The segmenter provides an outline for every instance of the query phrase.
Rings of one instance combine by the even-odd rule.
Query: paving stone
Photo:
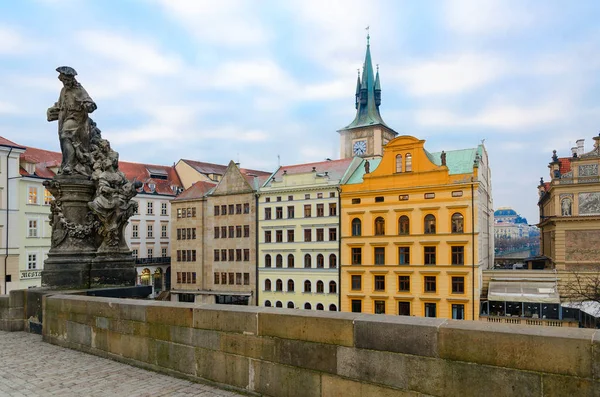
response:
[[[55,396],[67,397],[74,396],[152,397],[165,396],[193,396],[212,397],[235,396],[239,394],[145,370],[78,351],[68,349],[42,342],[41,336],[22,332],[8,332],[0,331],[0,392],[0,396],[30,397]]]

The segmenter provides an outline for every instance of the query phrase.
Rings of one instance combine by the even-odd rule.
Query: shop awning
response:
[[[533,303],[560,303],[560,299],[556,285],[557,284],[553,282],[517,281],[490,281],[488,291],[488,301],[495,301],[528,302]]]

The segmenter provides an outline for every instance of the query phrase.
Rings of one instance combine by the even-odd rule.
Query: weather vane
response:
[[[370,36],[369,31],[370,27],[368,25],[365,29],[367,32],[367,44],[369,44]]]

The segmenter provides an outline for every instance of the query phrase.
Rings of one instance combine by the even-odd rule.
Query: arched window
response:
[[[282,268],[282,261],[283,263],[282,255],[278,254],[276,257],[276,267],[278,268]]]
[[[271,291],[271,283],[270,279],[266,279],[265,282],[265,291]]]
[[[151,272],[148,268],[144,268],[141,274],[140,280],[141,278],[141,285],[150,285],[151,273]]]
[[[324,283],[320,280],[318,281],[317,282],[316,287],[317,293],[324,293]]]
[[[281,301],[277,301],[276,303],[276,307],[280,308],[284,307],[283,306]]]
[[[402,171],[402,155],[398,154],[396,157],[396,171],[397,173],[401,173]]]
[[[424,233],[427,234],[435,234],[436,232],[436,220],[434,215],[430,214],[429,214],[425,216],[424,221]]]
[[[294,255],[290,254],[289,254],[287,258],[287,267],[290,268],[294,268]]]
[[[291,279],[289,279],[287,285],[287,291],[289,292],[293,292],[294,290],[294,281]]]
[[[305,302],[304,309],[309,310],[311,310],[311,304],[307,302],[306,304]]]
[[[276,282],[276,291],[283,291],[283,284],[281,279],[277,279]]]
[[[270,301],[268,300],[266,300],[264,305],[266,306],[264,307],[271,307],[272,305]]]
[[[318,254],[317,257],[317,268],[324,268],[324,256],[322,254]]]
[[[316,307],[316,310],[322,310],[320,311],[324,310],[324,308],[323,304],[319,303],[318,303]]]
[[[412,170],[412,157],[410,153],[407,153],[405,156],[405,171],[407,172],[411,172]]]
[[[385,235],[385,220],[381,217],[377,217],[375,221],[375,235]]]
[[[329,259],[329,268],[336,268],[337,266],[337,258],[335,254],[330,254]]]
[[[311,282],[309,280],[305,280],[304,285],[304,292],[309,292],[310,294],[311,290]]]
[[[454,233],[463,233],[464,231],[464,218],[462,214],[458,213],[454,213],[451,218],[452,222],[451,232]]]
[[[265,267],[267,268],[271,268],[271,255],[267,254],[265,257]]]
[[[289,301],[287,304],[287,308],[291,308],[291,309],[295,308],[295,306],[293,302]]]
[[[311,258],[310,254],[306,254],[304,257],[304,267],[306,268],[310,268],[312,267]]]
[[[352,236],[361,236],[361,220],[357,218],[354,218],[352,221]]]
[[[335,294],[336,292],[337,294],[337,285],[335,281],[330,281],[329,286],[329,293]]]
[[[410,221],[408,217],[409,216],[404,215],[399,218],[398,223],[398,234],[401,235],[406,235],[410,234]]]
[[[329,307],[329,311],[337,311],[337,309],[336,305],[332,304]]]

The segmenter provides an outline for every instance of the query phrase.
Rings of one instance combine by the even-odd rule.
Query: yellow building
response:
[[[408,315],[462,319],[478,318],[481,269],[490,267],[493,255],[492,210],[486,150],[481,144],[477,148],[430,154],[424,147],[424,141],[410,136],[400,136],[386,144],[382,158],[366,159],[342,187],[341,200],[342,247],[341,252],[341,310],[346,311]]]

